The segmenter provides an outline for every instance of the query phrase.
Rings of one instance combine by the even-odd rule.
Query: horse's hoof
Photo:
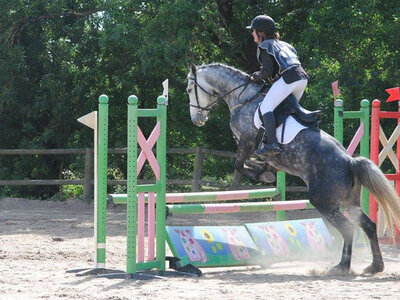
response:
[[[275,182],[276,178],[274,173],[267,171],[263,173],[259,176],[259,181],[262,182],[267,183],[271,183]]]
[[[384,264],[382,263],[376,264],[372,263],[371,265],[364,269],[363,273],[361,274],[366,275],[373,275],[377,273],[382,272],[384,269]]]
[[[349,274],[350,268],[349,266],[339,264],[333,267],[328,271],[328,275],[342,275]]]

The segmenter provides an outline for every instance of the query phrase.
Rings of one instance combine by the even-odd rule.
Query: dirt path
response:
[[[340,253],[328,254],[321,253],[321,257],[314,257],[306,261],[295,261],[271,264],[268,268],[252,267],[223,268],[203,269],[204,276],[200,278],[174,278],[146,281],[132,281],[121,279],[110,280],[91,276],[81,278],[65,272],[71,269],[93,265],[93,219],[91,207],[79,201],[54,202],[46,201],[31,201],[20,199],[0,199],[0,299],[156,299],[356,299],[400,299],[400,251],[395,247],[382,245],[386,266],[385,271],[372,277],[364,277],[359,275],[369,263],[370,256],[361,257],[353,262],[352,274],[344,276],[327,275],[327,269],[339,261]],[[125,214],[123,208],[113,208],[108,210],[107,266],[119,269],[125,269]],[[248,215],[201,216],[195,217],[177,218],[168,222],[182,225],[191,223],[215,225],[217,220],[218,224],[242,224],[246,222],[273,220],[273,214],[264,213]],[[289,218],[305,217],[310,213],[299,212],[288,214]]]

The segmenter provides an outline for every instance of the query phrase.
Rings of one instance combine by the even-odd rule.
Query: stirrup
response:
[[[278,143],[272,143],[268,144],[264,144],[262,148],[259,149],[254,152],[257,156],[265,156],[271,154],[273,155],[282,153],[281,152],[281,149]]]

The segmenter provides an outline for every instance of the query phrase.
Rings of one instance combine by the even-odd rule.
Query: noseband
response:
[[[190,106],[202,111],[210,111],[215,104],[217,104],[218,100],[222,97],[218,97],[218,95],[214,93],[211,93],[209,92],[200,85],[199,84],[197,81],[197,73],[195,73],[193,78],[189,78],[189,79],[194,81],[195,91],[195,96],[197,104],[198,105],[194,105],[190,103],[189,104]],[[207,94],[214,97],[217,97],[217,99],[213,102],[205,107],[201,107],[199,101],[197,88],[199,88]]]
[[[214,93],[209,92],[200,85],[197,80],[197,73],[195,73],[193,78],[189,78],[189,79],[194,81],[195,89],[195,94],[197,105],[192,105],[194,104],[189,103],[190,106],[195,108],[201,111],[209,111],[211,110],[213,106],[217,104],[218,100],[225,100],[225,97],[234,91],[244,86],[243,90],[241,92],[238,97],[239,98],[245,90],[250,82],[251,81],[250,79],[243,84],[240,85],[231,90],[223,95],[219,95],[214,92]],[[216,100],[210,104],[205,107],[200,106],[198,95],[198,91],[197,88],[200,88],[202,91],[211,96],[216,97]]]

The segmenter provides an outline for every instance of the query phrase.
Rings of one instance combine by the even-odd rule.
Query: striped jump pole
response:
[[[353,156],[355,149],[360,145],[360,155],[369,158],[370,154],[369,139],[369,130],[370,125],[369,116],[370,116],[369,101],[365,99],[360,102],[360,111],[343,111],[343,101],[339,99],[334,101],[334,136],[339,142],[343,144],[343,127],[344,119],[359,119],[360,124],[347,149],[348,153]],[[361,206],[364,212],[368,215],[370,210],[369,203],[369,192],[363,186],[361,197]]]
[[[310,204],[309,200],[296,200],[292,201],[287,201],[265,202],[252,202],[248,203],[244,202],[236,203],[229,203],[207,204],[177,204],[167,205],[168,215],[188,214],[205,214],[234,213],[247,212],[268,211],[272,211],[281,212],[287,210],[295,210],[314,209],[314,207]]]
[[[272,198],[280,195],[282,201],[285,201],[285,173],[280,171],[277,177],[277,188],[271,188],[247,190],[221,191],[209,192],[174,193],[166,193],[166,203],[171,204],[177,204],[203,202],[209,202],[211,203],[223,201],[238,200],[246,200],[266,198]],[[109,194],[109,200],[116,204],[127,204],[128,194]],[[281,221],[285,220],[285,209],[282,205],[281,209],[277,210],[277,221]],[[243,207],[249,204],[249,207],[259,207],[253,203],[244,203]],[[148,186],[144,185],[139,188],[138,192],[142,192],[142,189]],[[147,201],[147,196],[143,199]],[[260,209],[263,205],[259,205]]]
[[[266,188],[268,189],[246,190],[225,191],[207,192],[201,192],[179,193],[166,193],[166,203],[170,204],[173,203],[182,203],[205,202],[213,202],[235,200],[245,200],[261,198],[271,198],[276,196],[280,194],[279,189],[275,188]],[[127,194],[111,194],[109,196],[115,204],[127,204]]]

